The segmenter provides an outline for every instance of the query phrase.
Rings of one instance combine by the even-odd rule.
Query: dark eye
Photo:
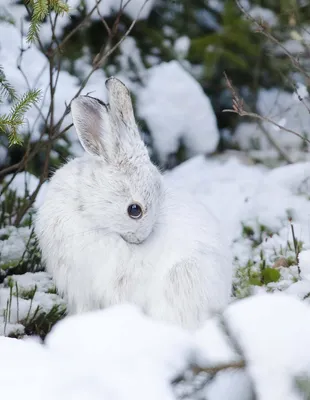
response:
[[[127,210],[129,216],[134,219],[138,219],[141,218],[143,212],[141,206],[138,204],[135,203],[130,205],[129,206]]]

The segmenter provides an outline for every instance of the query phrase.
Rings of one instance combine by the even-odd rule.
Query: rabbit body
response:
[[[50,181],[44,202],[38,211],[35,227],[47,270],[53,275],[58,291],[66,297],[70,313],[79,313],[121,303],[133,303],[140,307],[151,317],[180,325],[191,330],[200,326],[210,314],[224,308],[230,300],[232,275],[232,265],[229,251],[221,236],[218,223],[202,203],[189,194],[178,192],[171,187],[167,187],[164,179],[158,170],[150,161],[142,140],[137,138],[131,141],[125,134],[121,137],[122,145],[111,146],[110,159],[108,154],[98,156],[96,141],[89,142],[81,136],[81,131],[103,128],[103,120],[95,126],[84,126],[72,114],[81,142],[89,153],[70,161],[56,172]],[[112,86],[110,95],[111,107],[103,110],[111,120],[109,128],[117,126],[113,133],[121,131],[126,112],[122,112],[120,120],[117,105],[127,93],[119,81],[115,80],[111,83],[120,91],[115,94]],[[133,221],[126,213],[127,205],[135,201],[142,205],[145,212],[141,218]],[[89,116],[97,106],[93,98],[91,107],[78,105],[75,110],[81,115],[86,111]],[[127,117],[126,132],[136,130],[130,107],[129,122]],[[99,108],[107,107],[98,103]]]

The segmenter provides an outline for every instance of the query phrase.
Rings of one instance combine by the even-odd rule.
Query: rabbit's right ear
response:
[[[104,103],[97,99],[89,96],[79,96],[71,102],[71,112],[74,126],[75,126],[79,139],[83,147],[89,154],[103,157],[107,162],[110,155],[113,151],[114,144],[111,141],[111,129],[107,106]]]

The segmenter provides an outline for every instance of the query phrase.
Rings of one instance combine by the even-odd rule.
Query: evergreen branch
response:
[[[40,90],[30,90],[27,92],[20,98],[18,100],[13,106],[10,115],[12,119],[13,120],[17,119],[21,119],[25,113],[29,110],[29,108],[38,102],[40,95]]]
[[[68,4],[61,2],[63,1],[57,0],[51,0],[50,3],[51,9],[56,13],[62,16],[66,13],[70,12],[69,11],[69,7]]]
[[[37,0],[34,2],[33,9],[33,20],[38,22],[42,22],[45,18],[47,15],[49,11],[48,1],[46,0]]]
[[[42,22],[38,21],[32,19],[27,36],[27,42],[34,42],[35,40],[38,36],[39,31],[41,23]]]
[[[9,114],[5,114],[0,117],[0,131],[7,132],[10,146],[14,144],[21,144],[22,141],[18,134],[18,129],[24,122],[24,116],[27,111],[34,105],[38,102],[40,95],[40,90],[30,90],[24,94],[24,95],[17,99],[15,103],[12,107]]]
[[[6,78],[3,68],[3,67],[0,66],[0,100],[2,96],[3,97],[7,97],[10,101],[16,100],[17,96],[16,95],[15,89],[13,87],[8,81]]]
[[[27,36],[27,41],[32,42],[38,38],[39,31],[41,24],[48,15],[53,11],[57,14],[62,16],[69,11],[69,6],[65,3],[60,0],[31,0],[27,3],[32,7],[32,11],[30,27]]]

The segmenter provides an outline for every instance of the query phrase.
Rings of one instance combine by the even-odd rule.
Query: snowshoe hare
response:
[[[165,187],[165,180],[157,168],[150,160],[147,149],[140,136],[135,120],[129,91],[123,83],[113,77],[106,81],[109,98],[109,104],[88,96],[80,96],[73,101],[71,107],[72,117],[80,142],[86,151],[85,155],[70,161],[56,172],[50,181],[45,199],[37,214],[35,228],[47,270],[53,275],[58,291],[66,298],[70,313],[78,313],[121,303],[134,303],[152,317],[180,325],[191,330],[199,327],[210,314],[224,308],[231,298],[232,266],[228,246],[223,243],[218,223],[198,200],[189,194],[176,192],[170,187]]]

